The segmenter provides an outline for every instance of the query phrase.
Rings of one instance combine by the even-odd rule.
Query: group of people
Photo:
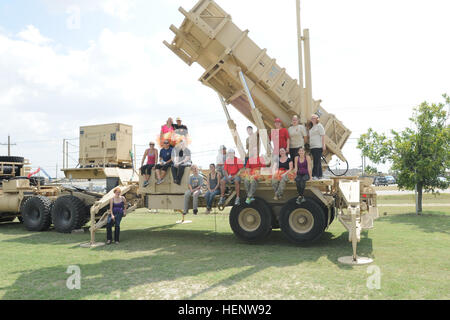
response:
[[[155,142],[150,142],[149,147],[145,152],[141,164],[141,173],[144,179],[144,187],[148,187],[153,169],[155,170],[156,184],[161,184],[165,179],[169,170],[171,170],[174,183],[181,185],[186,166],[191,168],[191,175],[188,181],[188,189],[185,193],[182,223],[189,210],[190,199],[193,198],[193,211],[196,216],[198,212],[198,200],[202,193],[203,188],[206,187],[205,199],[207,213],[211,212],[215,197],[220,195],[219,206],[225,205],[225,194],[227,185],[233,185],[236,193],[235,205],[241,205],[240,191],[240,183],[244,183],[247,195],[245,202],[249,205],[253,202],[259,181],[262,176],[261,171],[268,169],[272,176],[272,184],[275,201],[282,200],[286,185],[290,180],[295,179],[298,193],[297,204],[301,205],[305,201],[304,194],[307,181],[322,179],[322,155],[326,151],[325,132],[318,115],[314,114],[306,126],[300,123],[298,116],[293,116],[290,128],[284,128],[281,120],[277,118],[274,122],[275,129],[270,130],[269,137],[273,147],[273,158],[268,160],[260,155],[260,139],[258,133],[254,133],[252,126],[247,128],[248,136],[246,143],[246,156],[244,162],[237,157],[234,150],[221,145],[215,164],[211,164],[209,173],[205,184],[197,166],[192,164],[191,151],[187,148],[188,136],[188,129],[182,122],[181,118],[176,118],[176,125],[170,117],[161,129],[160,138],[161,151],[157,151]],[[120,192],[111,202],[111,210],[113,218],[108,218],[108,240],[110,243],[112,234],[110,230],[116,223],[116,232],[121,219],[126,213],[120,204],[121,200]]]

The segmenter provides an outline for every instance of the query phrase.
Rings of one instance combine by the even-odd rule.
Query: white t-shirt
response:
[[[313,149],[319,148],[323,148],[322,139],[323,136],[325,136],[325,131],[323,126],[319,122],[319,124],[313,126],[309,132],[310,138],[310,148]]]
[[[304,141],[304,137],[308,135],[306,129],[306,127],[302,125],[298,125],[296,126],[292,126],[288,129],[290,138],[290,148],[294,149],[297,148],[304,147],[305,143]]]

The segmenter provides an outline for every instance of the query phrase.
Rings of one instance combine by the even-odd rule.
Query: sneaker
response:
[[[250,198],[246,198],[246,201],[245,201],[247,205],[250,205],[251,203],[251,199]]]
[[[110,245],[112,242],[113,241],[109,240],[106,242],[106,245]]]
[[[224,205],[225,201],[225,197],[221,197],[218,204],[220,207],[220,205]]]
[[[238,196],[235,201],[235,205],[238,206],[240,205],[240,199]]]
[[[120,242],[119,241],[115,241],[115,244],[120,244]]]
[[[149,181],[145,181],[143,185],[144,188],[148,186],[149,185]]]
[[[275,194],[274,200],[277,201],[279,200],[278,196],[276,195]]]
[[[301,205],[303,203],[304,197],[300,196],[296,199],[298,200],[295,202],[299,205]]]
[[[198,211],[197,209],[194,209],[193,212],[194,215],[197,215]]]
[[[164,181],[161,179],[159,179],[156,184],[159,185]]]

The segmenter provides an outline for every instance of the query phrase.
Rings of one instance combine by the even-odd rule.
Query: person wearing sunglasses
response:
[[[172,152],[173,148],[170,145],[170,144],[169,140],[165,140],[163,144],[163,148],[160,151],[160,160],[159,164],[157,164],[155,168],[155,172],[157,179],[157,185],[160,185],[163,181],[170,167],[171,168],[173,164],[172,156]]]

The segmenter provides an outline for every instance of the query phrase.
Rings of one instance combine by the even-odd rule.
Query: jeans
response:
[[[245,178],[244,183],[247,193],[247,197],[249,198],[253,198],[258,186],[258,182],[254,179],[246,179]]]
[[[181,182],[184,174],[185,168],[188,166],[186,165],[179,165],[178,167],[172,166],[171,171],[172,169],[172,174],[174,181],[175,184],[181,185]]]
[[[115,219],[113,220],[111,215],[108,216],[107,225],[107,241],[112,241],[112,229],[113,225],[115,226],[114,235],[114,241],[119,242],[120,230],[120,224],[122,220],[123,216],[123,212],[119,212],[121,213],[114,213]]]
[[[322,178],[323,174],[322,169],[322,159],[323,149],[319,148],[315,148],[310,150],[313,158],[313,164],[312,175],[313,177]]]
[[[214,198],[218,195],[220,195],[220,189],[216,189],[216,190],[212,192],[208,191],[205,195],[205,199],[207,203],[207,208],[210,209],[212,208],[212,204],[214,200]]]
[[[283,196],[284,191],[286,186],[286,184],[289,180],[288,174],[287,176],[286,174],[283,178],[279,179],[272,179],[272,186],[274,190],[276,196],[280,197]]]
[[[292,162],[294,162],[296,157],[298,156],[298,152],[300,148],[290,148],[289,151],[290,158]]]
[[[297,175],[296,180],[297,189],[299,196],[303,196],[306,186],[306,182],[310,180],[309,174],[304,174],[306,175]]]
[[[198,207],[198,199],[201,193],[201,190],[198,190],[194,192],[194,193],[189,190],[188,189],[185,193],[184,198],[184,214],[187,214],[189,210],[189,205],[190,197],[193,196],[193,208],[195,211]]]

